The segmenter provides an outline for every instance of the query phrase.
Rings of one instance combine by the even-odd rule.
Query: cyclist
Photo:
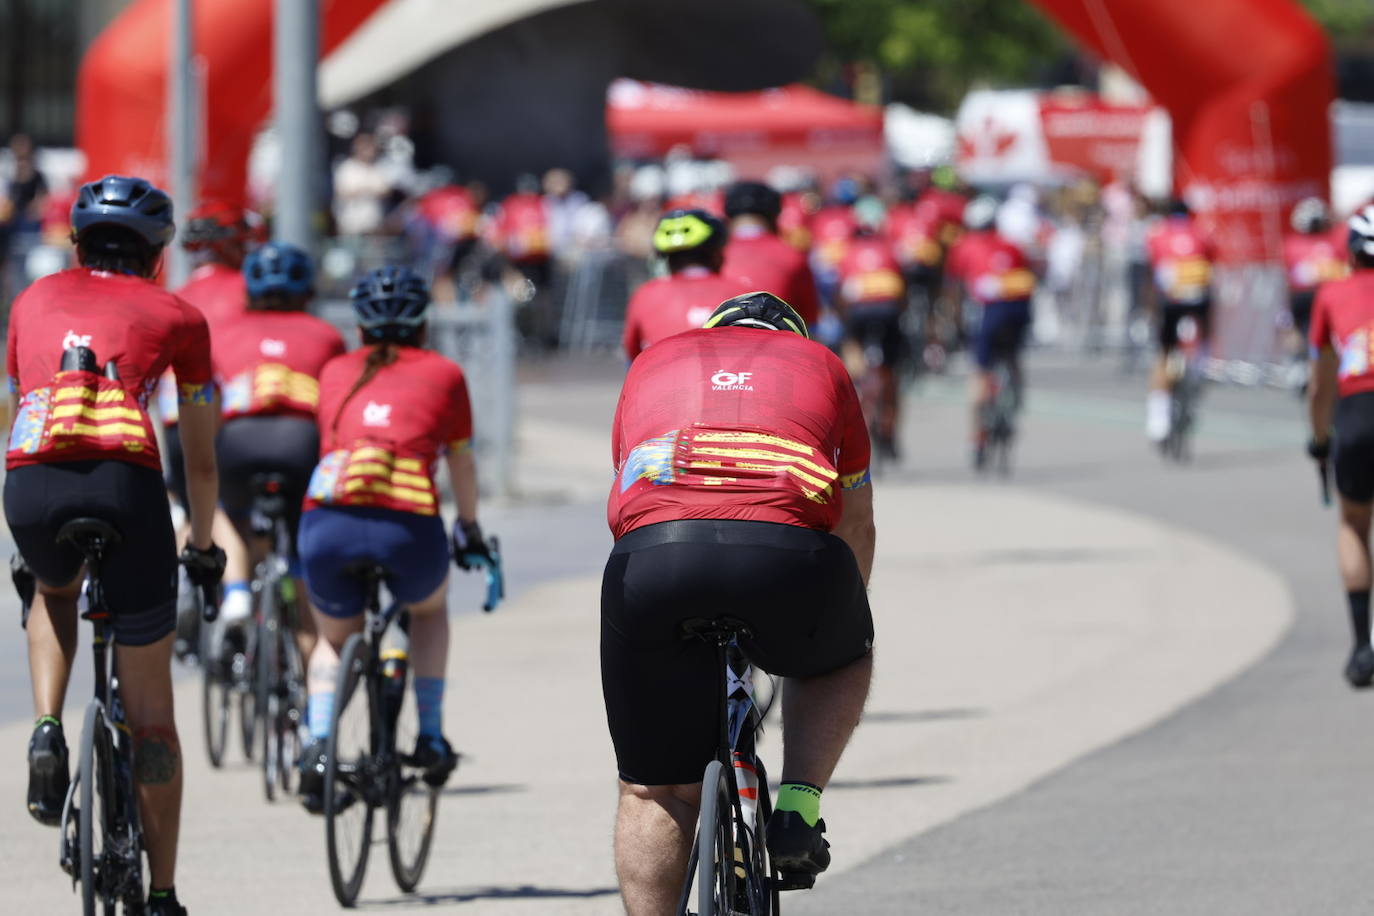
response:
[[[8,348],[11,424],[4,497],[5,515],[17,547],[38,582],[26,622],[37,723],[29,747],[28,811],[41,823],[58,825],[68,783],[67,749],[60,719],[77,640],[77,608],[83,558],[73,547],[55,540],[61,525],[77,517],[97,517],[117,527],[123,540],[109,549],[102,577],[112,611],[120,697],[134,740],[134,772],[144,828],[151,882],[150,913],[185,913],[176,900],[174,878],[182,783],[180,750],[174,718],[170,669],[176,602],[176,541],[167,507],[156,441],[146,407],[147,397],[168,365],[175,373],[179,391],[191,530],[184,557],[195,584],[214,583],[223,570],[223,553],[211,543],[211,522],[218,490],[213,436],[217,420],[208,331],[203,314],[152,282],[174,230],[171,200],[143,179],[110,175],[82,187],[71,212],[78,267],[38,280],[15,301],[10,318]],[[88,368],[112,362],[118,378]]]
[[[1163,442],[1168,436],[1172,419],[1172,399],[1168,363],[1180,342],[1179,329],[1185,318],[1196,323],[1200,344],[1205,345],[1210,336],[1211,318],[1211,278],[1215,252],[1214,245],[1193,219],[1185,202],[1176,198],[1169,205],[1167,217],[1151,233],[1146,243],[1154,277],[1155,311],[1159,326],[1158,337],[1160,352],[1152,372],[1147,407],[1147,437],[1154,442]]]
[[[1370,541],[1371,517],[1374,512],[1374,363],[1370,357],[1374,336],[1374,206],[1366,206],[1349,219],[1349,250],[1354,270],[1350,276],[1323,284],[1317,291],[1313,308],[1310,340],[1316,354],[1309,391],[1312,438],[1308,448],[1312,458],[1324,462],[1332,456],[1340,511],[1338,561],[1347,596],[1353,634],[1353,647],[1344,672],[1351,686],[1364,689],[1374,682],[1374,650],[1370,644],[1370,600],[1371,578]]]
[[[295,246],[272,241],[249,254],[243,266],[249,310],[222,323],[214,332],[213,350],[215,370],[222,389],[223,424],[217,439],[222,506],[235,526],[224,582],[220,634],[233,630],[251,616],[250,557],[245,542],[254,496],[249,483],[256,473],[273,472],[283,475],[288,527],[294,544],[304,493],[320,449],[315,414],[319,401],[319,375],[327,362],[347,350],[341,335],[331,324],[304,312],[313,294],[314,271],[309,255]]]
[[[744,647],[755,664],[787,679],[784,695],[784,763],[774,816],[768,824],[767,845],[780,872],[816,875],[831,861],[819,814],[820,796],[862,712],[871,676],[872,620],[865,591],[874,549],[868,437],[854,388],[840,359],[812,340],[796,312],[772,294],[757,292],[727,300],[716,309],[705,327],[657,344],[630,367],[616,412],[612,442],[616,474],[607,517],[616,541],[604,573],[601,639],[603,694],[621,782],[614,852],[624,905],[630,915],[671,913],[680,892],[697,815],[701,775],[717,744],[717,671],[711,646],[681,638],[680,623],[709,611],[745,621],[753,632]]]
[[[1001,236],[995,228],[998,206],[994,198],[983,194],[969,202],[964,211],[965,232],[951,248],[946,264],[946,278],[953,302],[973,302],[979,311],[978,328],[972,349],[976,368],[971,399],[975,466],[982,467],[985,457],[986,435],[983,419],[986,409],[996,395],[996,364],[1004,360],[1007,364],[1013,388],[1018,393],[1023,390],[1023,374],[1020,356],[1032,319],[1031,297],[1036,283],[1026,255],[1016,246]]]
[[[778,235],[778,222],[782,208],[782,196],[768,184],[743,180],[731,186],[725,191],[724,208],[729,221],[729,240],[725,246],[722,272],[743,279],[753,289],[771,291],[791,304],[810,326],[819,318],[818,292],[807,258]]]
[[[900,322],[906,306],[906,289],[900,266],[893,253],[890,241],[869,224],[857,228],[838,266],[839,287],[835,303],[845,323],[849,346],[855,350],[850,360],[852,375],[863,380],[870,371],[876,375],[876,416],[868,418],[876,434],[874,443],[883,455],[893,459],[897,457],[897,425],[899,413],[899,395],[897,377],[907,347]]]
[[[654,250],[666,259],[668,275],[650,280],[636,290],[627,307],[622,343],[627,361],[632,361],[649,346],[669,336],[701,326],[717,302],[745,291],[746,282],[721,274],[727,230],[723,222],[704,210],[677,209],[666,212],[658,223],[653,238]]]
[[[1330,210],[1321,198],[1310,197],[1298,202],[1291,214],[1292,231],[1283,239],[1283,254],[1289,287],[1289,302],[1295,340],[1293,350],[1298,359],[1305,360],[1313,303],[1317,290],[1322,283],[1344,277],[1347,272],[1347,258],[1340,241],[1332,235]]]
[[[430,292],[421,278],[406,268],[382,267],[366,275],[350,294],[365,347],[327,363],[320,377],[320,460],[310,481],[300,531],[300,552],[319,637],[308,662],[308,724],[313,743],[302,759],[301,792],[309,809],[319,811],[329,726],[341,647],[349,636],[363,629],[366,595],[353,570],[364,562],[382,566],[390,594],[407,605],[410,615],[410,654],[420,731],[413,757],[433,784],[443,784],[458,760],[442,733],[442,705],[448,648],[447,569],[450,555],[431,469],[441,451],[445,456],[458,514],[453,530],[455,561],[462,569],[475,569],[491,559],[477,519],[477,484],[468,393],[462,369],[442,355],[423,349]]]

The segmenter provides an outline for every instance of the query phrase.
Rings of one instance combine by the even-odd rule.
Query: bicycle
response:
[[[1170,386],[1170,422],[1168,434],[1160,443],[1162,457],[1181,463],[1191,460],[1191,434],[1196,421],[1196,406],[1201,394],[1201,327],[1192,316],[1184,316],[1178,323],[1179,346],[1168,356],[1166,368]]]
[[[699,822],[677,911],[681,916],[767,916],[779,913],[780,891],[809,888],[815,881],[796,878],[782,879],[773,867],[765,843],[767,822],[772,812],[766,770],[755,749],[755,738],[763,717],[754,699],[752,682],[753,668],[739,643],[751,635],[746,623],[729,618],[709,619],[695,618],[682,623],[683,639],[698,638],[714,647],[720,673],[718,697],[719,721],[719,744],[703,775]],[[694,886],[696,890],[696,910],[689,909]]]
[[[396,750],[402,739],[411,744],[418,737],[418,718],[412,691],[407,689],[410,674],[407,648],[400,639],[385,647],[383,642],[394,622],[401,637],[408,633],[409,616],[398,601],[383,610],[380,600],[381,567],[368,563],[352,570],[362,579],[368,598],[364,631],[350,636],[343,648],[326,751],[323,798],[327,853],[332,889],[341,906],[352,907],[360,891],[370,853],[375,809],[385,807],[388,851],[393,877],[402,892],[413,893],[424,871],[432,843],[440,786],[426,783],[423,770],[413,766],[409,755]]]
[[[265,796],[270,803],[275,799],[277,788],[290,795],[303,746],[300,732],[305,704],[305,665],[290,622],[296,598],[290,570],[291,539],[287,526],[286,477],[277,473],[258,473],[249,478],[253,497],[250,527],[255,537],[270,539],[271,547],[261,562],[257,564],[251,586],[256,627],[255,645],[254,709],[261,738],[261,766]]]
[[[1020,385],[1011,369],[1010,359],[1003,355],[996,358],[992,374],[992,398],[981,407],[981,420],[983,443],[976,455],[975,463],[978,471],[994,469],[1004,477],[1011,474],[1011,454],[1016,434],[1016,417],[1019,410],[1021,395]]]
[[[256,653],[257,627],[234,628],[217,638],[215,627],[201,627],[201,634],[203,731],[210,763],[215,768],[222,767],[228,736],[231,706],[237,705],[240,729],[239,734],[244,758],[250,761],[254,760],[257,718]]]
[[[81,886],[83,913],[93,916],[99,903],[107,916],[121,906],[126,915],[144,913],[143,861],[143,835],[132,771],[132,740],[119,697],[118,678],[112,664],[109,633],[110,614],[101,580],[102,563],[107,549],[121,542],[121,535],[112,525],[95,518],[76,518],[61,526],[56,539],[74,546],[85,558],[83,594],[87,606],[81,617],[92,622],[95,695],[86,708],[80,743],[76,778],[70,783],[64,804],[59,849],[59,865]],[[216,610],[207,588],[201,616],[208,622],[215,620]]]

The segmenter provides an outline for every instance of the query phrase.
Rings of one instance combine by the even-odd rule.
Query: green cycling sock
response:
[[[783,782],[779,788],[775,808],[777,812],[789,811],[798,813],[809,826],[814,827],[820,819],[820,809],[821,789],[808,783],[800,782]]]
[[[47,723],[60,727],[61,723],[57,717],[46,715],[37,718],[35,722],[35,728]]]

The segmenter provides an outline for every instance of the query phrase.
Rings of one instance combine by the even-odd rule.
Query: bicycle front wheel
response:
[[[260,718],[262,750],[260,762],[265,796],[269,802],[274,800],[278,780],[282,750],[278,719],[283,715],[279,689],[280,665],[280,631],[273,615],[272,599],[267,594],[269,587],[259,590],[263,596],[259,610],[256,643],[255,709]]]
[[[363,880],[370,851],[376,783],[383,775],[378,772],[375,739],[379,732],[379,713],[374,704],[375,692],[369,684],[369,648],[361,634],[354,634],[346,643],[342,655],[327,746],[327,760],[324,778],[324,812],[328,861],[333,891],[340,904],[349,908],[355,903]]]
[[[398,886],[404,893],[412,893],[417,886],[426,866],[432,844],[440,788],[426,784],[422,771],[409,765],[405,756],[396,754],[397,766],[387,800],[387,832],[389,856],[393,875]],[[404,688],[404,699],[395,725],[393,743],[396,748],[412,748],[418,737],[418,712],[413,693],[408,682]]]
[[[209,761],[214,768],[221,768],[227,739],[230,703],[230,687],[221,669],[220,660],[206,657],[202,672],[203,687],[202,692],[202,714],[204,735]]]
[[[105,726],[104,707],[98,702],[92,702],[87,709],[83,727],[78,766],[78,791],[79,809],[78,820],[79,878],[81,886],[82,903],[84,916],[94,916],[98,903],[102,903],[105,914],[114,913],[114,901],[108,892],[109,877],[106,866],[109,856],[111,830],[115,814],[113,808],[113,753],[109,733]]]
[[[698,848],[697,881],[698,916],[731,916],[739,885],[736,869],[729,773],[720,761],[712,761],[706,769],[703,781],[697,841]]]

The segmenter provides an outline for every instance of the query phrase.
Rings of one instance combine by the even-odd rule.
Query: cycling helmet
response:
[[[270,242],[249,253],[244,263],[243,269],[248,295],[254,300],[274,293],[289,297],[308,296],[313,292],[314,271],[312,261],[306,252],[290,244],[279,242]]]
[[[132,232],[154,249],[160,249],[170,242],[175,232],[172,201],[166,193],[141,178],[106,174],[102,179],[82,185],[71,211],[72,236],[79,242],[90,229],[99,226],[115,226]]]
[[[256,239],[258,229],[248,213],[241,208],[223,200],[207,200],[189,214],[186,220],[182,235],[182,247],[189,251],[199,251],[226,243],[245,243]]]
[[[756,291],[731,298],[721,303],[704,324],[704,328],[731,326],[740,326],[771,330],[791,331],[809,339],[809,333],[805,322],[795,309],[782,299],[768,292]]]
[[[724,209],[727,216],[733,218],[742,215],[753,215],[776,221],[781,213],[782,199],[778,191],[763,182],[741,181],[732,185],[726,190],[724,198]]]
[[[359,325],[366,337],[376,339],[411,336],[424,325],[430,298],[428,286],[420,276],[405,267],[385,266],[369,272],[354,287],[350,296]]]
[[[992,228],[995,222],[999,207],[998,201],[990,195],[985,194],[975,197],[966,204],[963,211],[963,221],[965,228],[971,231],[982,231]]]
[[[705,250],[724,247],[727,231],[722,221],[704,210],[696,209],[673,209],[662,216],[653,236],[653,244],[656,251],[665,255],[690,251]]]
[[[1294,231],[1305,234],[1314,234],[1324,231],[1330,222],[1330,216],[1329,209],[1324,201],[1317,197],[1308,197],[1298,202],[1290,216],[1291,225]]]
[[[1351,254],[1364,260],[1374,260],[1374,203],[1363,207],[1350,217],[1348,224],[1349,229],[1348,242],[1348,247]]]
[[[1166,212],[1169,217],[1187,217],[1191,215],[1191,210],[1186,201],[1180,197],[1176,197],[1169,200],[1166,206]]]

